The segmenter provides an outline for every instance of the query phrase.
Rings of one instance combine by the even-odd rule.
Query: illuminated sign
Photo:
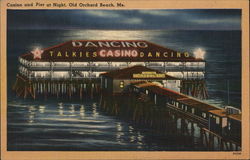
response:
[[[59,49],[54,50],[54,48],[52,48],[48,51],[51,58],[98,58],[96,57],[105,58],[115,58],[119,57],[124,58],[145,58],[143,57],[150,58],[186,58],[190,57],[189,53],[187,52],[182,53],[170,50],[166,50],[162,47],[148,42],[146,41],[110,41],[106,40],[108,41],[71,41],[70,46],[64,49],[57,48]]]
[[[139,52],[136,50],[119,50],[121,49],[114,50],[110,50],[102,49],[102,50],[95,52],[97,51],[91,52],[84,52],[80,51],[78,52],[60,51],[55,52],[53,51],[49,51],[50,55],[50,57],[67,58],[86,58],[105,57],[109,58],[110,57],[137,57],[142,58],[146,57],[151,58],[174,58],[186,58],[190,57],[189,53],[188,52],[182,53],[176,52],[178,53],[170,52],[171,53],[167,52]]]
[[[45,60],[52,61],[104,61],[113,61],[117,60],[122,61],[120,60],[128,61],[132,60],[139,61],[173,61],[185,60],[190,61],[196,60],[196,58],[192,56],[189,52],[179,52],[147,41],[139,40],[79,40],[73,40],[57,45],[44,49],[41,56],[32,52],[28,54],[23,55],[23,57],[27,57],[28,59],[32,59],[41,61]]]
[[[148,44],[146,42],[142,41],[95,41],[97,42],[89,41],[82,42],[80,41],[72,41],[72,46],[75,47],[83,47],[87,48],[92,47],[98,48],[97,47],[101,48],[105,47],[106,48],[132,48],[130,47],[135,48],[147,48],[148,46]]]
[[[153,72],[144,72],[137,74],[133,74],[133,78],[165,78],[166,75],[164,74]]]
[[[102,57],[138,57],[138,53],[137,50],[106,50],[104,49],[99,51],[99,56]]]

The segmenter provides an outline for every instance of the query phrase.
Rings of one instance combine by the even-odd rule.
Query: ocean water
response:
[[[46,48],[70,40],[110,40],[146,40],[180,51],[187,51],[191,52],[197,48],[203,48],[206,52],[205,59],[207,62],[206,79],[209,98],[206,102],[219,106],[231,105],[241,109],[241,31],[161,31],[157,30],[151,31],[131,31],[121,30],[117,31],[109,30],[108,31],[102,30],[9,30],[7,34],[7,77],[8,87],[7,91],[8,99],[8,132],[7,136],[8,140],[8,150],[112,150],[203,150],[199,145],[190,145],[188,137],[183,137],[172,135],[170,130],[169,137],[146,128],[142,128],[133,124],[105,114],[98,109],[98,103],[93,101],[64,101],[60,99],[38,100],[24,100],[17,97],[11,90],[11,86],[14,84],[18,66],[18,56],[31,50],[36,47]],[[63,103],[62,108],[57,103]]]

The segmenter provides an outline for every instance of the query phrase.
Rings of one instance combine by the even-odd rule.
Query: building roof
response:
[[[157,70],[156,70],[139,65],[135,65],[137,66],[134,66],[126,68],[115,70],[110,71],[105,73],[99,74],[102,76],[111,78],[116,79],[139,79],[146,80],[144,79],[150,80],[150,79],[154,80],[158,79],[162,80],[169,79],[173,80],[177,80],[177,78],[170,76]],[[153,77],[155,75],[161,75],[158,77]],[[139,76],[139,77],[136,75],[142,75],[141,77]],[[153,76],[151,77],[147,75],[151,75]],[[147,76],[142,76],[144,75],[142,74],[146,75]],[[151,74],[149,73],[153,73],[154,74]],[[148,71],[149,74],[148,74],[147,74]]]
[[[179,62],[193,62],[191,61],[198,62],[205,60],[194,58],[190,53],[188,57],[186,53],[181,53],[177,51],[155,44],[147,41],[137,40],[74,40],[68,41],[48,48],[42,49],[41,58],[33,56],[32,52],[21,55],[21,57],[27,60],[36,61],[61,61],[65,62],[70,61],[68,62],[84,61],[82,62],[89,61],[115,61],[119,62],[124,61],[156,61]]]
[[[152,86],[155,86],[156,84],[150,82],[146,82],[144,83],[136,84],[136,87],[140,88],[144,88]]]
[[[161,95],[170,97],[174,99],[176,99],[186,97],[185,95],[179,93],[169,89],[162,87],[150,82],[147,82],[147,83],[136,85],[136,87],[141,88],[147,89],[154,93]]]
[[[208,111],[211,113],[217,116],[222,117],[226,117],[227,116],[226,111],[225,109],[217,109],[219,110],[214,110]]]
[[[226,110],[224,109],[217,109],[219,110],[214,110],[208,111],[211,113],[220,117],[227,117],[233,119],[237,121],[241,121],[242,117],[242,114],[227,114]]]
[[[230,118],[238,121],[242,121],[242,114],[232,114],[227,116]]]
[[[148,81],[142,80],[138,80],[140,81],[131,81],[130,84],[135,85],[146,83]]]
[[[192,106],[193,107],[198,108],[203,111],[205,112],[213,110],[218,110],[219,108],[206,103],[190,97],[186,99],[177,100],[180,102],[186,105]]]

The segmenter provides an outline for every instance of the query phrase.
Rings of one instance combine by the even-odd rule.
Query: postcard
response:
[[[29,0],[2,0],[1,5],[1,160],[31,160],[111,159],[249,159],[249,4],[248,0],[234,1],[219,0],[211,1],[163,1],[141,0],[133,1],[127,0],[65,1],[47,0],[43,1]]]

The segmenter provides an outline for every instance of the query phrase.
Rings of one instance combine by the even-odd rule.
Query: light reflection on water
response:
[[[11,118],[8,123],[8,138],[13,137],[9,146],[10,150],[20,150],[20,145],[22,150],[178,150],[178,141],[169,141],[167,135],[155,135],[155,133],[146,131],[128,123],[106,115],[100,111],[96,103],[86,104],[70,104],[66,103],[52,104],[48,103],[43,105],[12,105],[8,107],[9,111],[9,114],[12,114]],[[198,137],[199,131],[195,125],[195,137]],[[191,133],[191,127],[189,123],[188,128]],[[180,142],[182,146],[185,146],[185,142]],[[27,119],[26,121],[22,121],[22,119]],[[53,142],[53,146],[49,145]],[[189,145],[189,150],[192,150]],[[19,116],[12,116],[16,114]]]
[[[81,105],[80,108],[80,117],[83,118],[84,118],[85,114],[85,112],[84,105]]]
[[[39,112],[41,113],[45,113],[46,106],[44,106],[40,105],[39,108]]]
[[[158,36],[162,34],[160,32],[156,32],[153,34],[149,32],[145,31],[141,31],[137,30],[133,31],[123,30],[118,31],[112,30],[73,30],[65,33],[65,37],[74,37],[74,39],[78,39],[80,40],[84,39],[99,40],[139,40],[143,39],[147,40],[151,40],[151,37]]]
[[[28,123],[33,123],[34,122],[36,111],[35,113],[36,109],[34,106],[29,106],[28,109],[29,110],[28,112],[29,114],[28,115],[29,119],[28,117]]]
[[[73,104],[68,108],[71,110],[68,112],[72,114],[72,116],[75,116],[74,112],[75,114],[75,106]]]
[[[122,135],[123,137],[124,133],[122,133],[122,127],[120,122],[117,122],[116,127],[117,130],[116,135],[116,139],[118,143],[122,143],[123,142]]]
[[[94,102],[92,106],[93,112],[92,116],[95,117],[99,116],[98,115],[97,109],[96,106],[97,108],[96,102],[95,104]]]
[[[49,146],[51,142],[55,143],[52,150],[63,148],[62,150],[66,150],[72,147],[76,150],[106,150],[106,146],[112,150],[144,150],[145,148],[150,148],[151,143],[145,142],[145,132],[128,123],[115,119],[100,112],[97,103],[87,104],[74,104],[60,103],[58,104],[30,105],[17,105],[9,106],[9,114],[12,114],[8,124],[9,128],[15,128],[9,132],[9,138],[14,136],[16,140],[12,140],[9,146],[14,149],[18,146],[22,146],[24,150],[47,150],[40,146],[46,146],[46,142]],[[165,146],[156,146],[156,150],[164,150]],[[101,141],[106,143],[102,144],[99,144]],[[27,121],[22,121],[22,119],[27,119]],[[17,114],[20,116],[12,116]],[[36,140],[36,144],[32,142]],[[28,110],[23,110],[24,107]],[[19,130],[20,126],[22,130]]]

